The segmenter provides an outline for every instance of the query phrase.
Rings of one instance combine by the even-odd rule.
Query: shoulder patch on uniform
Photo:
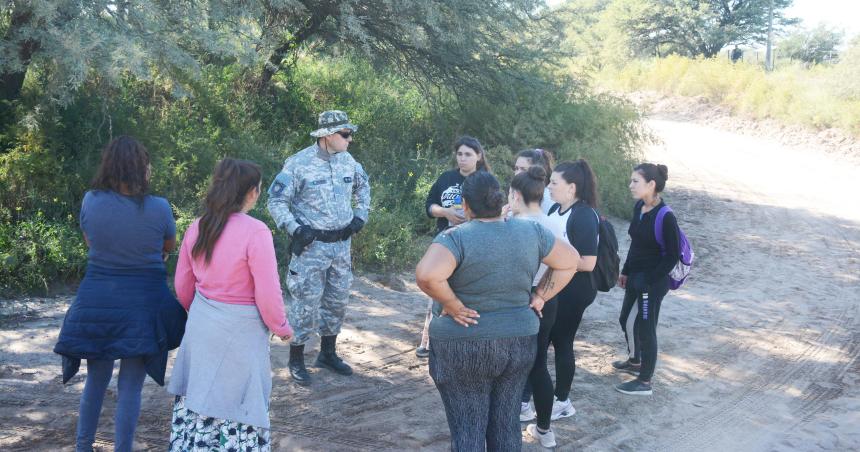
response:
[[[290,183],[290,176],[287,174],[282,172],[277,175],[275,179],[270,186],[268,190],[269,196],[281,196],[284,190]]]

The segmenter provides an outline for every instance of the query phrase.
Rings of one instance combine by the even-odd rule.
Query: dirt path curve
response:
[[[616,321],[622,293],[601,294],[587,312],[577,343],[578,369],[572,395],[578,414],[554,423],[560,450],[860,450],[860,257],[860,204],[849,197],[860,169],[809,150],[787,149],[754,139],[683,122],[653,119],[647,123],[664,142],[647,150],[648,159],[668,164],[671,172],[667,197],[692,241],[698,258],[695,273],[684,289],[670,294],[663,303],[659,333],[661,352],[652,398],[631,398],[611,390],[623,378],[613,373],[609,363],[620,356],[624,343]],[[272,345],[275,387],[271,409],[276,450],[447,450],[448,433],[441,402],[427,374],[426,362],[413,357],[426,299],[409,282],[404,292],[393,291],[366,278],[357,278],[341,348],[358,373],[350,379],[314,369],[315,382],[309,389],[294,386],[285,370],[289,349],[279,342]],[[51,351],[68,297],[25,304],[28,311],[0,319],[0,450],[71,450],[83,376],[64,387],[58,382],[59,362]],[[164,450],[168,434],[171,398],[158,386],[147,380],[135,449]],[[111,432],[116,382],[107,397],[100,431]],[[112,435],[100,432],[97,443],[109,449]],[[616,222],[626,252],[625,223]],[[527,439],[525,450],[541,450]]]

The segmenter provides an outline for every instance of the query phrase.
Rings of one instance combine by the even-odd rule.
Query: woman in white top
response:
[[[527,425],[527,432],[538,440],[546,447],[556,447],[554,434],[550,428],[550,418],[552,413],[554,390],[553,383],[547,368],[547,355],[550,332],[555,322],[558,303],[554,297],[545,303],[542,313],[538,335],[538,349],[535,361],[522,395],[520,421],[529,421],[537,418],[537,423]],[[535,165],[524,171],[520,171],[512,180],[508,199],[511,212],[517,218],[534,221],[548,228],[558,238],[566,241],[562,225],[546,216],[542,208],[547,172],[540,166]],[[542,263],[532,283],[535,288],[540,285],[547,272],[547,266]],[[534,391],[534,410],[528,403]]]

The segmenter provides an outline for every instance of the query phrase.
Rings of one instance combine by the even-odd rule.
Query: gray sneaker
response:
[[[428,358],[430,353],[430,352],[429,348],[422,347],[418,347],[415,352],[417,357],[420,358]]]
[[[634,379],[625,383],[620,384],[614,387],[616,390],[624,394],[631,395],[652,395],[652,386],[650,382],[646,383],[638,379]]]
[[[621,361],[615,361],[611,364],[615,370],[628,373],[634,375],[638,376],[641,369],[641,363],[633,363],[629,359]]]

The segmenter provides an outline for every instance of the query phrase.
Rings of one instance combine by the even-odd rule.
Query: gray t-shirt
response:
[[[535,312],[529,308],[532,282],[541,261],[551,251],[555,238],[550,230],[536,222],[518,219],[511,219],[507,221],[485,222],[474,220],[442,232],[433,241],[444,246],[455,256],[457,267],[448,280],[453,291],[466,307],[476,310],[480,315],[478,323],[467,328],[458,324],[448,316],[440,316],[442,308],[438,302],[434,302],[433,317],[430,327],[430,337],[439,340],[464,339],[489,339],[526,336],[538,334],[539,320]]]

